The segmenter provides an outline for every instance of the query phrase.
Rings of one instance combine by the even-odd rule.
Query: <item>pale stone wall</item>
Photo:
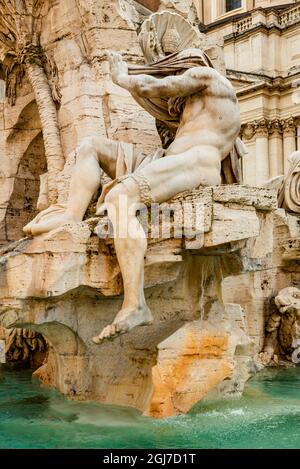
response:
[[[41,43],[46,52],[52,56],[57,65],[62,96],[58,117],[64,154],[67,164],[58,181],[59,189],[59,202],[66,202],[69,180],[77,146],[86,137],[96,134],[135,143],[142,152],[152,153],[160,144],[153,119],[137,105],[129,93],[113,84],[108,75],[108,67],[105,57],[105,50],[109,49],[118,51],[130,62],[142,61],[142,55],[138,43],[135,22],[140,20],[138,14],[129,3],[122,0],[101,1],[101,9],[98,1],[89,2],[69,0],[68,2],[51,2],[48,13],[43,20]],[[22,87],[17,90],[18,95],[15,106],[11,106],[4,98],[3,81],[0,81],[0,244],[22,237],[21,223],[17,224],[14,233],[7,234],[7,227],[12,215],[18,217],[26,203],[24,191],[16,195],[16,187],[22,179],[38,180],[40,175],[45,171],[45,167],[35,165],[34,174],[20,174],[27,153],[31,150],[33,158],[44,160],[44,148],[38,148],[35,142],[41,131],[41,124],[31,88],[25,76]],[[22,213],[22,219],[26,222],[35,215],[38,190],[30,196],[31,212]]]
[[[4,103],[5,99],[5,84],[4,80],[1,80],[0,78],[0,104],[2,105]]]

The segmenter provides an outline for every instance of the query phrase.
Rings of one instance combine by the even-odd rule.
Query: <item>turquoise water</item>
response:
[[[300,368],[287,370],[263,372],[248,383],[243,397],[215,403],[198,404],[188,415],[158,421],[143,417],[136,412],[128,409],[105,406],[94,403],[84,403],[69,401],[55,391],[41,387],[37,381],[31,379],[30,372],[26,371],[16,372],[0,370],[0,448],[120,448],[192,448],[196,449],[215,448],[300,448]]]

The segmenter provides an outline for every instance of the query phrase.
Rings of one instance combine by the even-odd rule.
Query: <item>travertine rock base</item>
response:
[[[146,298],[155,318],[153,325],[136,329],[112,342],[97,346],[90,339],[113,319],[122,302],[122,282],[111,239],[99,240],[93,233],[96,220],[88,220],[77,225],[67,226],[32,240],[24,239],[1,251],[0,295],[2,299],[0,321],[3,327],[23,327],[42,333],[52,345],[47,363],[35,373],[43,381],[75,399],[94,399],[106,403],[132,406],[145,413],[159,418],[186,412],[202,398],[241,392],[246,380],[257,371],[256,356],[263,347],[265,321],[271,298],[282,288],[296,282],[299,276],[297,260],[291,259],[284,242],[299,235],[298,218],[287,214],[282,210],[276,210],[276,198],[274,192],[262,189],[224,186],[197,191],[175,198],[178,208],[184,200],[206,200],[205,233],[202,243],[185,239],[150,240],[147,255],[145,272]]]

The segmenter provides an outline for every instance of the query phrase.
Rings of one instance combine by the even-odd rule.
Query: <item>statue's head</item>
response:
[[[166,33],[163,35],[162,40],[162,48],[165,55],[169,55],[173,53],[178,52],[180,47],[180,36],[176,28],[172,28],[174,29],[167,29]]]
[[[139,36],[139,41],[147,64],[154,63],[171,54],[189,49],[200,48],[204,40],[204,36],[185,19],[177,13],[164,10],[153,14],[143,23]]]

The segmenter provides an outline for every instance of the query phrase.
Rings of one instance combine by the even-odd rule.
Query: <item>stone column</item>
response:
[[[255,126],[253,122],[250,122],[243,125],[241,131],[241,136],[243,141],[246,146],[248,152],[243,159],[242,167],[243,171],[243,179],[245,184],[256,185],[256,160],[255,137]]]
[[[270,123],[269,128],[270,132],[269,143],[269,158],[270,178],[272,178],[284,174],[283,155],[283,147],[282,130],[282,126],[279,120],[277,119]]]
[[[268,139],[269,135],[268,122],[265,118],[255,121],[256,139],[256,183],[260,184],[268,180],[270,176],[269,169],[269,141]]]
[[[285,120],[281,120],[283,131],[283,136],[284,158],[284,173],[286,174],[288,171],[289,167],[289,163],[288,159],[291,154],[295,151],[296,151],[296,128],[295,121],[293,117],[290,118]]]
[[[300,151],[300,119],[298,119],[296,126],[297,124],[297,151]]]

